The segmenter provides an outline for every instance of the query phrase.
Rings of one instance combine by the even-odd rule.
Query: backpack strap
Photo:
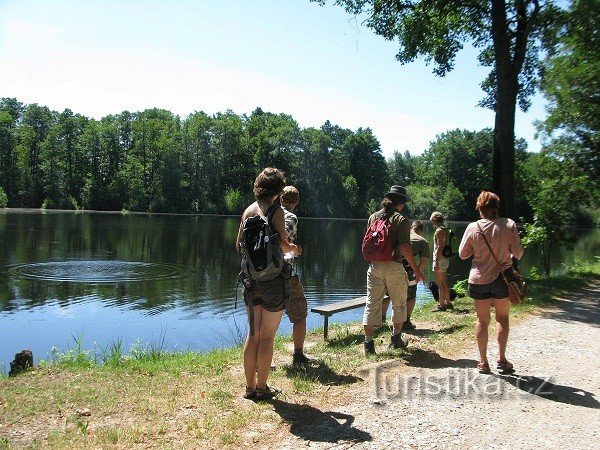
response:
[[[277,209],[281,207],[281,205],[279,201],[274,201],[268,209],[267,208],[266,215],[267,221],[270,227],[273,228],[272,221],[274,215],[277,210]]]

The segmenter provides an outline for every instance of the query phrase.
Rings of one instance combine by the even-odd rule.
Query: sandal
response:
[[[479,362],[477,366],[478,372],[481,374],[490,374],[491,372],[490,368],[489,363],[487,363]]]
[[[513,364],[508,361],[509,360],[503,359],[505,360],[498,360],[497,363],[497,369],[503,374],[509,374],[515,372]]]
[[[276,388],[272,388],[267,385],[265,388],[256,388],[254,398],[257,400],[269,400],[275,397],[282,392]]]
[[[256,390],[255,388],[251,388],[247,386],[246,385],[246,390],[244,395],[243,396],[244,399],[254,399],[256,396]]]

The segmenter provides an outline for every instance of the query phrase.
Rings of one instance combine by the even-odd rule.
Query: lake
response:
[[[240,343],[246,330],[246,317],[241,294],[236,306],[236,280],[239,269],[239,257],[234,249],[240,217],[70,212],[7,209],[0,212],[0,370],[7,372],[15,353],[24,348],[31,348],[36,359],[50,359],[52,346],[62,351],[75,346],[75,340],[81,340],[83,347],[100,353],[112,343],[120,342],[125,350],[133,346],[161,346],[166,350],[204,350]],[[305,253],[296,261],[310,307],[365,295],[366,265],[359,250],[366,221],[358,220],[300,218],[298,241]],[[577,257],[588,261],[600,254],[600,230],[583,231],[573,250],[553,249],[552,268],[558,268]],[[453,257],[449,272],[450,283],[466,278],[471,263]],[[539,253],[532,248],[526,252],[520,268],[526,275],[533,266],[541,272]],[[331,321],[356,321],[362,318],[362,309],[333,315]],[[466,223],[450,222],[458,245]],[[308,328],[322,326],[322,316],[309,313]],[[418,302],[423,303],[432,298],[430,292],[419,284]],[[284,315],[279,332],[289,333],[292,327]],[[431,242],[433,230],[426,221],[426,237]]]

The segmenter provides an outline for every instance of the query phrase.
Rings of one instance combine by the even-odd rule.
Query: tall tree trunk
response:
[[[504,89],[498,89],[497,109],[495,117],[493,152],[493,190],[501,197],[501,216],[514,218],[514,209],[515,199],[514,184],[515,162],[515,136],[514,132],[517,90],[508,86]]]
[[[511,217],[514,212],[514,143],[515,139],[514,134],[516,99],[518,92],[518,74],[512,61],[510,32],[507,21],[506,4],[504,0],[492,0],[492,35],[494,44],[496,81],[497,88],[496,93],[494,140],[493,149],[493,191],[501,197],[501,209],[500,214],[505,217]]]

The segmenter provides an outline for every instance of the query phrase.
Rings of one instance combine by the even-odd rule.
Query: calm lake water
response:
[[[112,343],[120,342],[126,350],[133,345],[161,345],[168,350],[204,350],[238,343],[245,332],[246,318],[241,297],[235,309],[236,280],[239,269],[239,258],[234,245],[239,223],[239,217],[57,212],[5,210],[0,213],[0,370],[7,371],[14,354],[24,348],[32,349],[35,360],[51,358],[50,349],[54,346],[63,351],[75,346],[75,338],[82,340],[84,349],[100,352]],[[299,218],[299,240],[305,252],[298,260],[298,271],[305,288],[310,307],[365,295],[366,265],[361,256],[359,247],[366,221]],[[588,261],[600,253],[600,230],[582,232],[574,250],[555,249],[551,263],[555,269],[577,257]],[[470,261],[451,260],[449,276],[451,282],[466,278]],[[533,249],[527,251],[520,268],[527,274],[532,267],[541,267],[539,254]],[[332,321],[353,321],[362,319],[362,309],[333,315]],[[432,298],[430,292],[419,284],[418,302],[422,303]],[[308,328],[322,325],[322,316],[309,313]],[[459,243],[466,223],[450,223]],[[284,315],[279,332],[290,333],[290,323]],[[427,222],[426,236],[431,243],[432,231]]]

